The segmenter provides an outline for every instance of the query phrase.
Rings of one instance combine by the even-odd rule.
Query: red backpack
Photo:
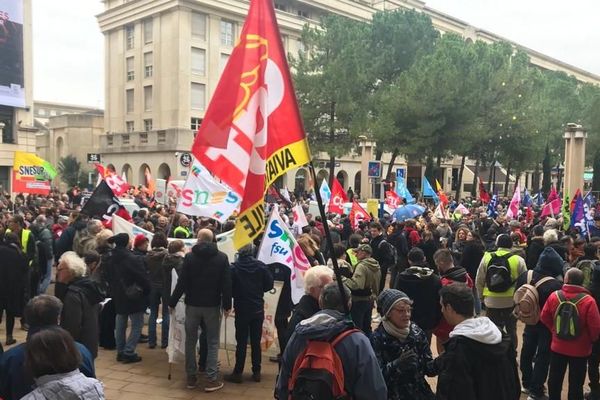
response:
[[[345,399],[349,398],[345,390],[344,372],[342,363],[334,347],[352,333],[361,332],[360,330],[353,328],[345,331],[339,334],[330,341],[309,340],[305,349],[297,358],[294,364],[292,371],[291,378],[288,383],[289,400],[306,400],[313,399],[326,400]]]

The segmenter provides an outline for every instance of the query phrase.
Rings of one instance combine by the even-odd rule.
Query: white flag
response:
[[[190,171],[190,175],[181,191],[180,198],[178,202],[177,211],[188,215],[199,216],[203,216],[215,219],[222,223],[226,221],[240,205],[241,200],[240,196],[225,186],[215,181],[208,171],[196,160],[195,160]]]
[[[299,204],[295,206],[294,206],[292,210],[293,214],[294,224],[300,226],[298,227],[302,228],[308,225],[308,222],[302,206]]]
[[[470,214],[470,212],[463,204],[459,204],[454,211],[459,213],[462,215],[466,215]]]
[[[323,179],[320,189],[319,189],[323,204],[328,204],[330,200],[331,196],[331,191],[329,187],[326,179]]]
[[[304,274],[311,266],[303,251],[296,241],[294,237],[280,216],[277,206],[274,206],[271,212],[258,253],[257,259],[267,264],[274,263],[279,263],[289,267],[291,271],[290,278],[292,303],[297,304],[304,293]]]
[[[440,201],[434,212],[434,216],[439,219],[446,219],[446,217],[444,207]]]
[[[291,200],[289,192],[287,188],[283,188],[279,190],[279,192],[284,199],[289,203],[291,203]]]

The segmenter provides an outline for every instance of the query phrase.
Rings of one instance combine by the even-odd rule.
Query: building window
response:
[[[202,118],[192,117],[191,120],[191,130],[195,132],[193,133],[197,132],[200,127],[203,120]]]
[[[152,111],[153,103],[153,95],[152,86],[145,86],[144,89],[144,111]]]
[[[197,110],[205,110],[205,85],[198,83],[191,83],[191,108]]]
[[[221,45],[225,46],[232,47],[234,43],[234,23],[230,21],[221,20],[220,25],[220,37]]]
[[[303,18],[307,18],[308,19],[310,18],[309,13],[308,11],[298,9],[297,14],[299,16]]]
[[[127,89],[126,92],[126,112],[131,114],[134,110],[134,90],[132,89]]]
[[[275,2],[274,6],[276,10],[284,11],[285,13],[286,9],[285,5],[277,2]]]
[[[195,39],[206,40],[206,15],[201,13],[196,12],[192,12],[192,24],[191,22],[192,37]]]
[[[144,43],[147,44],[152,43],[153,39],[153,20],[154,19],[150,18],[143,21],[143,27]]]
[[[166,141],[166,132],[164,131],[158,131],[157,134],[157,143],[160,144],[165,143]]]
[[[126,60],[126,71],[127,81],[131,81],[134,80],[135,76],[134,65],[134,57],[127,57]]]
[[[201,75],[205,75],[206,57],[206,51],[203,49],[192,47],[191,60],[191,65],[192,73]]]
[[[219,70],[221,74],[227,64],[229,58],[229,54],[221,53],[219,63]]]
[[[122,137],[122,144],[125,145],[129,145],[130,141],[130,135],[128,134],[123,134]],[[134,122],[130,121],[127,123],[131,122],[132,126],[134,124],[132,123]]]
[[[47,115],[46,114],[46,113],[45,109],[39,109],[38,111],[38,115],[43,116]]]
[[[140,133],[139,139],[141,144],[147,144],[148,142],[148,134],[144,132],[142,133]]]
[[[126,131],[129,132],[133,132],[134,130],[134,121],[126,121]]]
[[[56,110],[51,110],[50,112],[50,116],[56,116],[57,114],[56,115]]]
[[[113,144],[113,136],[111,135],[107,135],[107,144],[108,146],[112,146]]]
[[[153,127],[152,119],[144,119],[144,129],[146,132],[151,131],[152,131]]]
[[[135,44],[134,37],[134,25],[129,25],[125,27],[125,33],[126,49],[129,50],[133,49]]]
[[[151,52],[146,52],[148,53],[144,53],[144,76],[145,78],[149,78],[153,76],[153,53]]]

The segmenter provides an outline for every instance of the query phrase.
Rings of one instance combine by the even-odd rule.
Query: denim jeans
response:
[[[562,400],[561,395],[564,377],[567,367],[569,368],[568,383],[568,400],[583,400],[583,388],[586,375],[587,357],[572,357],[552,352],[550,365],[548,382],[549,400]]]
[[[252,366],[252,373],[260,373],[261,369],[261,348],[260,344],[261,340],[264,317],[264,312],[247,316],[241,316],[236,313],[235,322],[236,354],[235,368],[233,372],[239,374],[243,373],[246,356],[248,336],[250,335]]]
[[[117,350],[118,353],[123,354],[127,356],[131,356],[135,354],[135,350],[141,334],[144,322],[144,311],[132,314],[117,314],[116,319],[116,331],[115,335]],[[131,327],[129,335],[126,340],[126,332],[129,318],[131,321]]]
[[[510,338],[514,349],[516,350],[518,346],[518,343],[516,327],[516,318],[513,314],[513,308],[487,308],[486,316],[501,330],[504,330]]]
[[[529,389],[530,393],[535,396],[540,396],[544,395],[544,385],[547,379],[550,360],[550,355],[551,333],[545,326],[539,325],[526,325],[524,329],[523,338],[523,343],[520,358],[520,367],[522,374],[522,379],[523,387]]]
[[[168,305],[162,289],[152,288],[149,295],[149,302],[150,314],[148,324],[149,345],[153,346],[157,344],[157,336],[156,329],[159,307],[162,303],[161,344],[164,348],[168,343],[169,327],[170,322]]]
[[[54,262],[54,258],[47,261],[47,263],[46,268],[41,277],[38,292],[40,294],[45,294],[51,282],[52,270]]]
[[[362,330],[369,337],[372,331],[371,324],[371,319],[373,306],[373,302],[369,300],[362,300],[358,301],[353,301],[352,306],[350,312],[352,319],[357,328]]]
[[[209,381],[216,381],[218,373],[218,365],[217,367],[220,335],[221,307],[199,307],[186,305],[185,328],[186,335],[185,344],[185,362],[187,377],[196,376],[197,372],[196,353],[196,349],[198,341],[198,330],[202,321],[206,327],[207,344],[208,346],[207,356],[206,375]]]

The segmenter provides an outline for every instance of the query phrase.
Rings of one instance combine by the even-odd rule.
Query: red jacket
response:
[[[577,305],[581,330],[580,336],[574,340],[564,340],[557,337],[554,322],[554,316],[559,304],[559,300],[555,292],[551,294],[545,304],[541,313],[540,320],[552,333],[551,351],[562,355],[576,357],[587,357],[591,354],[592,344],[600,337],[600,315],[598,308],[594,299],[584,287],[580,286],[565,284],[562,289],[566,299],[571,299],[580,293],[585,293],[589,295],[584,297]]]

